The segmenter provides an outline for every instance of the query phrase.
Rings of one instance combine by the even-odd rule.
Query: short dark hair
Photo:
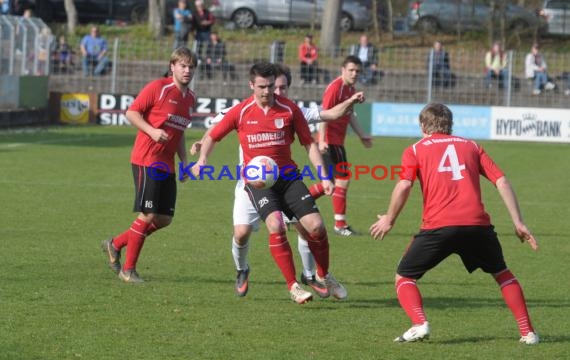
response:
[[[250,69],[249,76],[250,74],[250,81],[253,83],[256,77],[261,77],[266,78],[272,76],[276,76],[276,67],[271,63],[267,61],[262,61],[254,64]]]
[[[292,77],[290,68],[288,66],[281,63],[276,63],[274,64],[275,68],[275,76],[278,77],[282,75],[286,76],[287,83],[287,87],[290,87],[292,82]]]
[[[362,62],[359,57],[358,57],[354,55],[348,55],[344,60],[342,64],[342,67],[345,67],[347,64],[352,63],[357,65],[362,66]]]

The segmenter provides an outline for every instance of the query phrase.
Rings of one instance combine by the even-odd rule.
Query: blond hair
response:
[[[437,103],[430,103],[423,108],[419,116],[419,121],[423,132],[429,135],[437,133],[450,135],[452,133],[453,117],[451,110],[443,104]]]

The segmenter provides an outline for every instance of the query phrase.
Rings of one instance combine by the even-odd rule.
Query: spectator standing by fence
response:
[[[318,78],[317,74],[318,72],[318,51],[317,47],[313,44],[313,37],[311,34],[307,34],[304,39],[303,43],[299,44],[298,54],[298,58],[300,62],[301,84],[306,83],[318,83]]]
[[[435,41],[432,49],[430,53],[427,60],[428,68],[428,72],[431,71],[432,77],[432,86],[439,86],[448,87],[452,85],[452,75],[450,67],[450,60],[448,52],[444,50],[443,45],[441,41]]]
[[[107,55],[108,48],[106,39],[100,36],[98,28],[95,26],[91,26],[90,34],[86,35],[82,38],[80,47],[83,59],[82,60],[82,67],[84,76],[92,75],[101,75],[104,71],[109,62]]]
[[[377,80],[378,70],[377,71],[378,61],[378,50],[373,44],[369,42],[368,36],[363,33],[360,37],[359,43],[351,46],[350,48],[349,55],[357,56],[362,62],[362,71],[359,77],[359,81],[363,84],[375,84]]]
[[[174,26],[174,43],[173,48],[175,49],[181,46],[187,46],[188,40],[189,35],[192,29],[192,15],[191,11],[187,7],[187,0],[178,0],[178,6],[173,10]]]
[[[203,55],[202,52],[203,47],[210,39],[211,29],[215,22],[215,18],[208,9],[204,8],[204,4],[203,0],[195,0],[195,7],[196,11],[192,14],[193,22],[193,26],[195,33],[195,39],[197,43],[196,53],[201,60]]]
[[[508,79],[508,72],[507,68],[508,62],[506,53],[504,52],[500,43],[499,42],[495,42],[490,50],[486,53],[485,58],[486,73],[485,82],[485,86],[488,88],[492,88],[492,80],[497,78],[498,82],[499,88],[503,88],[506,80]]]

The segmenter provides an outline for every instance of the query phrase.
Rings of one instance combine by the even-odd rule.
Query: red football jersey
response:
[[[163,78],[151,82],[144,87],[129,108],[129,110],[141,113],[147,122],[155,128],[161,128],[169,134],[169,139],[165,144],[158,143],[145,133],[138,130],[131,156],[131,162],[136,165],[149,166],[157,162],[163,162],[169,167],[170,173],[176,173],[174,159],[181,137],[191,121],[191,116],[196,102],[194,93],[188,89],[184,94],[175,85],[172,78]]]
[[[431,229],[448,226],[490,225],[490,216],[486,213],[481,198],[480,175],[484,176],[494,184],[504,174],[487,154],[482,147],[473,141],[451,135],[435,134],[419,141],[405,150],[402,156],[402,165],[405,170],[403,178],[412,181],[418,178],[422,189],[423,201],[422,229]]]
[[[252,95],[247,99],[232,107],[225,115],[219,124],[211,131],[210,135],[214,141],[219,141],[232,130],[237,130],[240,143],[244,157],[244,164],[248,163],[253,157],[263,155],[268,156],[275,160],[280,169],[286,166],[297,166],[291,156],[291,147],[296,133],[302,145],[308,145],[313,142],[307,122],[298,106],[288,99],[284,97],[276,95],[274,105],[266,112],[260,108]]]
[[[356,91],[353,85],[344,85],[343,82],[342,77],[339,77],[331,82],[326,89],[323,96],[322,106],[325,110],[330,109],[348,99],[355,94]],[[337,145],[344,145],[347,129],[352,113],[352,109],[340,118],[336,120],[327,122],[325,133],[325,140],[328,144]]]

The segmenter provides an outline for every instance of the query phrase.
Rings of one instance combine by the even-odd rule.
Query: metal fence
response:
[[[454,79],[449,86],[437,86],[433,81],[433,74],[428,70],[430,48],[386,48],[380,50],[379,61],[380,76],[374,85],[357,85],[365,91],[368,101],[381,102],[401,102],[422,103],[433,101],[455,104],[548,107],[570,108],[570,96],[565,95],[570,86],[567,73],[570,69],[570,59],[568,54],[544,53],[551,79],[556,85],[555,89],[536,95],[532,95],[532,81],[524,77],[524,60],[526,52],[510,51],[508,67],[509,80],[500,88],[495,80],[489,87],[485,82],[484,61],[486,50],[476,51],[458,48],[449,50],[451,70]],[[340,74],[341,64],[349,49],[320,50],[318,66],[318,82],[314,84],[301,84],[299,62],[297,58],[297,44],[276,41],[271,43],[249,43],[230,42],[226,43],[228,66],[212,69],[212,77],[208,78],[202,65],[197,71],[192,85],[198,96],[241,99],[250,95],[250,90],[247,82],[249,69],[255,61],[264,60],[287,63],[291,68],[293,79],[290,95],[297,100],[320,100],[327,83]],[[136,94],[148,81],[164,75],[168,69],[168,59],[172,50],[172,40],[168,39],[151,43],[134,39],[121,42],[117,39],[108,39],[110,65],[106,72],[99,76],[84,76],[81,70],[81,58],[78,44],[71,44],[74,51],[69,66],[62,66],[56,61],[49,61],[50,91],[69,92],[102,92]],[[2,62],[1,73],[6,73],[8,68],[21,73],[34,69],[33,73],[42,73],[38,56],[33,57],[35,66],[30,67],[17,63],[9,52],[20,49],[16,44],[6,47],[2,45]],[[2,43],[18,44],[9,37],[18,22],[11,17],[11,32],[6,33],[2,25]],[[30,28],[34,41],[28,40],[35,54],[39,50],[38,32]],[[50,58],[57,59],[57,54],[52,51]],[[27,58],[22,53],[21,60]]]
[[[50,55],[53,43],[53,36],[49,27],[40,18],[30,18],[19,16],[2,15],[0,18],[0,75],[48,75],[50,71]]]

